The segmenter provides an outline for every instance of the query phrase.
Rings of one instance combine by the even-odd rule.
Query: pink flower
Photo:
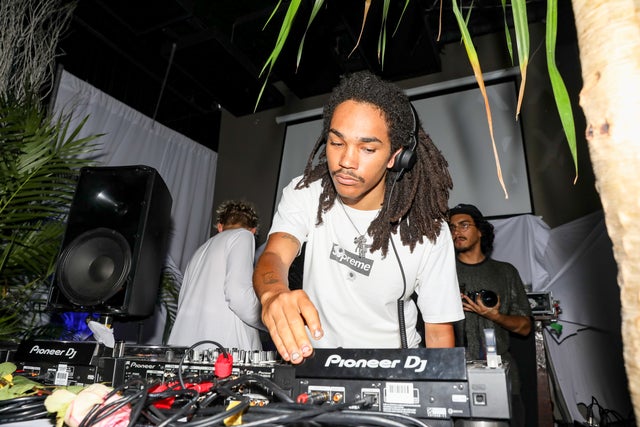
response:
[[[105,401],[106,396],[114,389],[102,384],[92,384],[81,391],[73,401],[69,405],[64,418],[64,422],[70,427],[78,427],[83,419],[96,404],[103,406],[121,399],[122,397],[116,394]],[[92,427],[116,427],[127,426],[129,422],[131,409],[129,403],[98,423],[92,424]]]

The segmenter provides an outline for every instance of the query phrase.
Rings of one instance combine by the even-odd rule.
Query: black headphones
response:
[[[411,139],[411,148],[403,148],[395,157],[393,166],[392,166],[390,171],[399,172],[398,177],[400,177],[404,171],[409,170],[416,164],[417,156],[415,150],[417,145],[419,129],[419,123],[417,117],[417,113],[413,105],[409,103],[413,117],[414,129]]]

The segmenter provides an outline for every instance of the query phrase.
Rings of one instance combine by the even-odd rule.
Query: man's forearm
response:
[[[519,315],[510,315],[498,313],[498,315],[490,319],[495,323],[508,330],[511,332],[524,336],[528,335],[531,330],[531,321],[528,317]]]
[[[254,271],[253,278],[253,284],[256,294],[261,302],[265,294],[270,294],[277,293],[288,290],[288,268],[282,263],[277,255],[270,253],[263,253],[258,262]]]
[[[450,348],[455,346],[455,339],[453,325],[450,323],[432,324],[434,323],[425,323],[425,346],[428,348]]]

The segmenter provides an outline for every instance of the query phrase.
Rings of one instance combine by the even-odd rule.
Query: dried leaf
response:
[[[492,117],[487,94],[478,57],[467,27],[461,13],[456,0],[452,0],[453,10],[461,32],[463,41],[466,51],[484,100],[487,117],[495,162],[497,175],[500,184],[504,192],[506,200],[508,198],[508,193],[503,178],[498,154],[494,136]]]
[[[350,53],[349,52],[349,57],[354,53],[358,46],[359,46],[364,29],[367,17],[370,9],[371,1],[372,0],[365,0],[364,7],[362,23],[360,32],[356,43],[354,47]]]

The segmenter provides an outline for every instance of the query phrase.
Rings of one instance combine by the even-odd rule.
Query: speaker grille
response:
[[[126,238],[118,232],[108,228],[101,227],[83,233],[74,239],[66,248],[59,257],[57,268],[57,276],[59,288],[69,301],[80,306],[86,307],[99,304],[109,299],[124,287],[126,281],[132,265],[132,254]]]

